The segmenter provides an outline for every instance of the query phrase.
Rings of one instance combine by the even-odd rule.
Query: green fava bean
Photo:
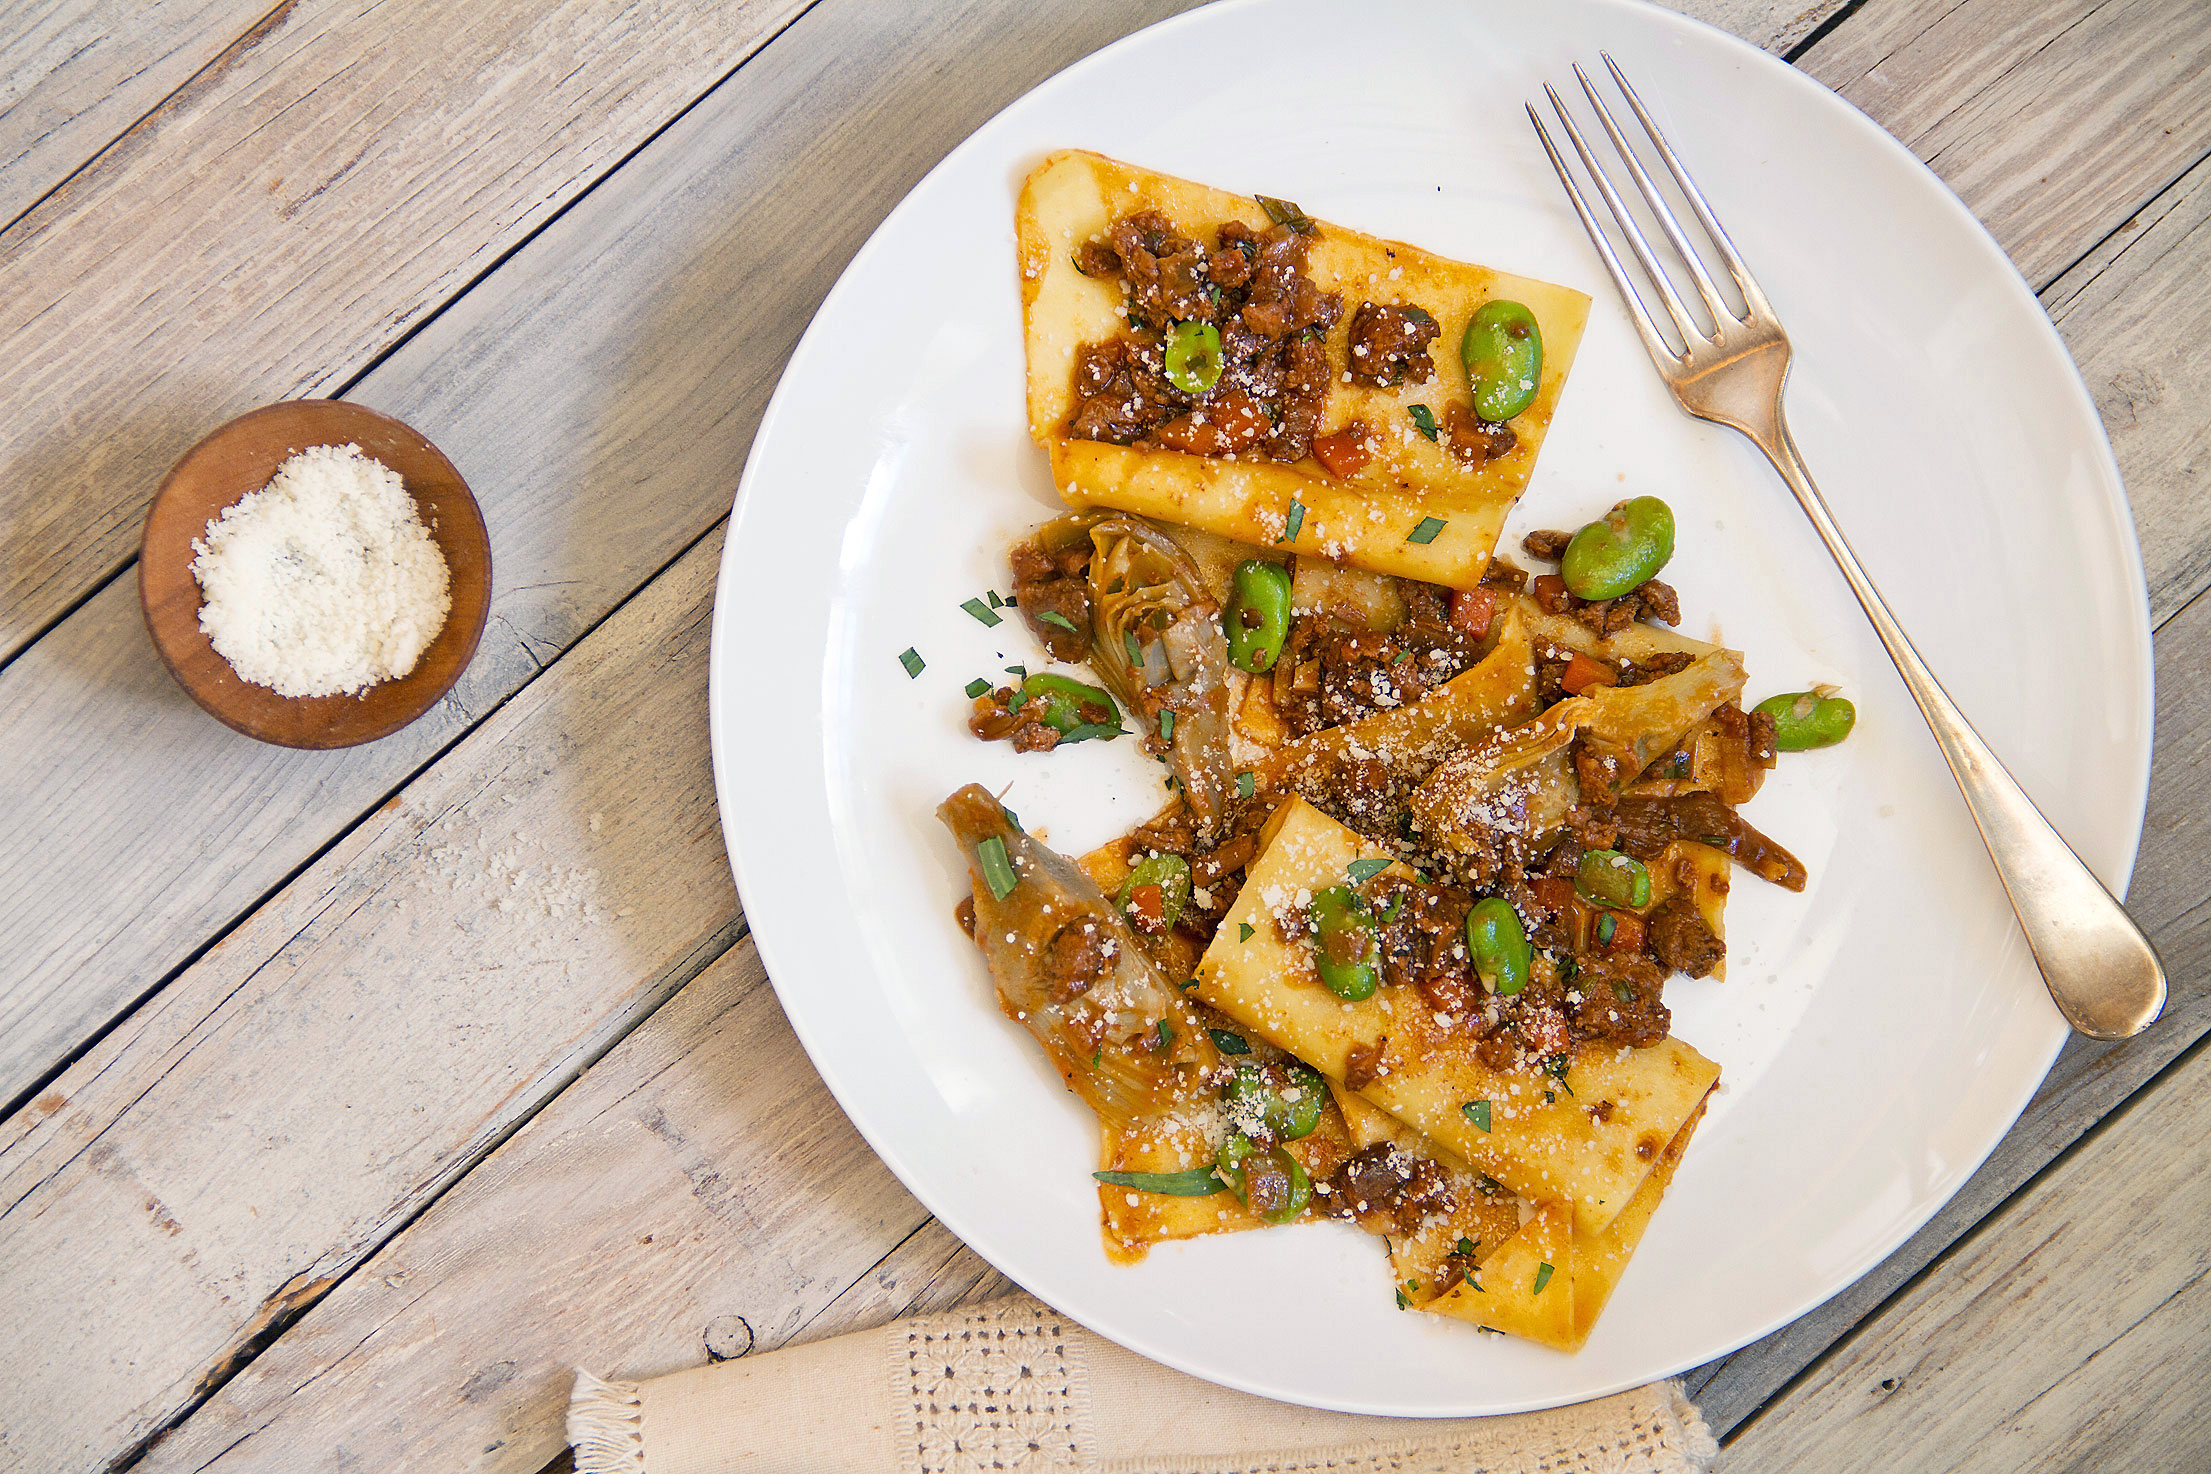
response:
[[[1016,705],[1022,705],[1042,696],[1046,704],[1041,720],[1064,738],[1083,739],[1087,737],[1120,735],[1120,711],[1108,691],[1059,675],[1040,673],[1028,676],[1019,689]]]
[[[1218,328],[1210,322],[1186,321],[1176,324],[1169,336],[1164,350],[1164,372],[1175,388],[1189,394],[1204,394],[1215,386],[1223,369],[1222,343]]]
[[[1562,556],[1560,571],[1566,587],[1578,597],[1594,601],[1618,598],[1655,576],[1671,558],[1675,542],[1675,520],[1668,505],[1657,497],[1642,496],[1617,504],[1607,516],[1578,530]]]
[[[1318,973],[1324,985],[1346,1001],[1360,1001],[1372,996],[1379,981],[1379,937],[1377,925],[1368,903],[1347,885],[1335,885],[1316,893],[1310,908]]]
[[[1119,902],[1124,913],[1130,910],[1132,894],[1140,886],[1157,885],[1161,898],[1161,918],[1154,930],[1164,932],[1173,929],[1190,898],[1193,884],[1189,864],[1182,856],[1173,854],[1158,854],[1141,861],[1130,872],[1119,893]]]
[[[1471,317],[1461,343],[1461,356],[1471,382],[1474,410],[1480,419],[1499,424],[1524,411],[1536,396],[1541,378],[1543,349],[1540,330],[1531,309],[1518,301],[1499,299],[1487,303]]]
[[[1587,899],[1607,907],[1637,909],[1648,905],[1651,893],[1651,880],[1647,867],[1641,862],[1616,850],[1594,850],[1584,854],[1577,869],[1576,888]]]
[[[1282,564],[1254,558],[1241,563],[1234,572],[1231,603],[1224,621],[1231,662],[1246,673],[1263,674],[1273,669],[1287,636],[1292,610],[1292,579]]]
[[[1502,995],[1515,995],[1527,985],[1532,959],[1532,951],[1520,919],[1509,903],[1501,898],[1492,897],[1477,901],[1466,916],[1465,929],[1468,952],[1478,976],[1489,991]]]
[[[1297,1159],[1278,1145],[1262,1149],[1244,1133],[1234,1131],[1224,1142],[1216,1158],[1217,1172],[1248,1208],[1270,1225],[1283,1225],[1295,1219],[1311,1201],[1312,1191],[1309,1176]]]
[[[1851,733],[1855,722],[1855,707],[1848,699],[1837,696],[1823,696],[1814,691],[1778,695],[1760,703],[1754,710],[1770,717],[1774,723],[1776,749],[1783,751],[1803,751],[1837,745]]]
[[[1290,1064],[1292,1084],[1279,1087],[1267,1069],[1253,1061],[1240,1062],[1225,1094],[1231,1117],[1249,1124],[1260,1124],[1279,1140],[1297,1140],[1310,1134],[1318,1127],[1326,1085],[1318,1074],[1300,1063]]]

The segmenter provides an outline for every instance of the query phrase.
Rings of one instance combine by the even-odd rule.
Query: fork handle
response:
[[[1828,548],[1926,720],[1967,803],[2054,1001],[2074,1029],[2096,1039],[2129,1037],[2156,1021],[2166,1002],[2165,971],[2151,943],[2118,902],[2046,819],[1941,686],[1890,611],[1836,525],[1793,439],[1784,413],[1775,413],[1773,436],[1749,435],[1775,466]]]

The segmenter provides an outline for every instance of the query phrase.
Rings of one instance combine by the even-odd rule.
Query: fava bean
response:
[[[1616,850],[1593,850],[1584,854],[1577,869],[1576,888],[1584,898],[1607,907],[1634,909],[1650,904],[1651,880],[1647,867],[1641,862]]]
[[[1121,734],[1119,709],[1108,691],[1061,675],[1039,673],[1028,676],[1018,690],[1017,707],[1040,697],[1046,702],[1041,720],[1064,738],[1080,739],[1092,736],[1112,736]]]
[[[1502,995],[1518,994],[1527,984],[1533,954],[1519,917],[1510,904],[1501,898],[1491,897],[1477,901],[1467,914],[1465,924],[1466,944],[1476,972],[1487,991]]]
[[[1181,855],[1157,854],[1144,859],[1131,870],[1119,893],[1120,907],[1141,930],[1154,934],[1164,933],[1174,927],[1191,896],[1192,876],[1189,864]],[[1143,887],[1156,887],[1158,891],[1158,915],[1154,917],[1150,907],[1137,899],[1136,893]]]
[[[1256,558],[1239,564],[1233,576],[1232,598],[1224,621],[1231,662],[1249,674],[1263,674],[1271,670],[1280,654],[1290,625],[1292,580],[1283,564]]]
[[[1300,1140],[1318,1127],[1325,1093],[1323,1078],[1302,1063],[1292,1062],[1289,1067],[1291,1084],[1282,1087],[1266,1067],[1251,1061],[1240,1061],[1224,1096],[1231,1116],[1240,1121],[1260,1124],[1278,1140]]]
[[[1255,1215],[1271,1225],[1283,1225],[1295,1219],[1312,1200],[1311,1178],[1297,1159],[1279,1145],[1261,1148],[1243,1132],[1232,1132],[1219,1150],[1215,1163],[1219,1175]]]
[[[1223,368],[1222,342],[1218,328],[1210,322],[1184,321],[1176,324],[1167,338],[1164,355],[1165,375],[1175,388],[1189,394],[1202,394],[1215,387]]]
[[[1368,903],[1347,885],[1335,885],[1318,892],[1313,898],[1310,910],[1318,972],[1324,985],[1341,998],[1351,1002],[1366,999],[1376,991],[1379,975],[1379,938],[1377,925]]]
[[[1620,597],[1655,576],[1672,556],[1675,540],[1675,520],[1668,505],[1657,497],[1642,496],[1617,504],[1604,518],[1589,524],[1575,533],[1561,558],[1560,572],[1567,589],[1583,599],[1598,601]]]
[[[1521,302],[1499,299],[1488,302],[1473,314],[1461,342],[1461,356],[1472,385],[1474,411],[1481,420],[1501,424],[1526,409],[1535,397],[1540,383],[1542,364],[1542,335],[1532,311]]]
[[[1798,692],[1774,696],[1759,704],[1754,710],[1770,717],[1774,724],[1776,749],[1783,751],[1803,751],[1835,745],[1849,736],[1855,724],[1855,707],[1848,699],[1816,692]]]

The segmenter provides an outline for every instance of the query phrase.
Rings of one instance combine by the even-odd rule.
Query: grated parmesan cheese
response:
[[[351,693],[408,674],[443,627],[451,606],[448,568],[398,474],[350,444],[312,446],[285,460],[267,486],[232,505],[194,541],[193,575],[204,595],[199,626],[241,678],[290,698]]]

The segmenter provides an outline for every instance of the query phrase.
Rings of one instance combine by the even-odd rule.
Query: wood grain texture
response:
[[[2211,31],[2196,0],[1871,0],[1796,63],[1880,122],[1932,167],[1988,227],[2032,286],[2042,288],[2211,150]]]
[[[250,46],[274,19],[269,0],[53,0],[49,3],[0,6],[0,228],[13,221],[171,95],[208,69],[220,66],[233,49]],[[295,0],[283,0],[273,11],[288,11]]]
[[[1986,1471],[2077,1468],[2179,1469],[2211,1447],[2211,1358],[2203,1354],[2211,1300],[2211,1051],[2198,1049],[2058,1164],[1940,1265],[1859,1329],[1846,1346],[1730,1441],[1725,1466],[1743,1469]]]
[[[727,511],[760,412],[789,351],[839,271],[892,204],[956,142],[1036,79],[1179,5],[1173,0],[1089,7],[1082,19],[994,1],[944,16],[897,7],[832,4],[784,33],[770,68],[747,67],[375,370],[354,396],[411,423],[447,452],[470,482],[492,531],[496,598],[477,659],[453,695],[420,724],[351,754],[276,753],[214,727],[176,691],[147,644],[128,590],[108,588],[0,673],[0,749],[20,755],[0,773],[0,918],[0,1100],[26,1089],[542,668]]]
[[[2147,205],[2042,293],[2042,300],[2072,349],[2126,477],[2147,573],[2153,622],[2162,622],[2211,585],[2211,358],[2202,350],[2211,335],[2211,208],[2211,160],[2206,160]]]
[[[2211,664],[2211,595],[2198,599],[2162,627],[2157,640],[2157,723],[2149,809],[2128,907],[2158,948],[2167,966],[2173,994],[2164,1018],[2143,1036],[2120,1044],[2071,1040],[2022,1116],[1973,1177],[1923,1228],[1864,1278],[1784,1329],[1689,1375],[1687,1384],[1715,1431],[1724,1433],[1746,1418],[1983,1220],[2005,1211],[2005,1203],[2041,1170],[2211,1030],[2211,903],[2202,880],[2202,856],[2211,845],[2211,699],[2201,675]]]
[[[63,190],[0,234],[0,398],[16,409],[0,426],[0,660],[124,564],[152,489],[170,462],[211,426],[269,400],[326,393],[354,375],[730,70],[801,7],[803,0],[634,4],[626,0],[553,0],[537,5],[452,7],[433,0],[309,0],[198,87],[184,90]]]
[[[0,1152],[0,1324],[41,1330],[0,1340],[0,1467],[39,1470],[101,1466],[171,1419],[263,1333],[306,1306],[729,943],[738,918],[713,800],[706,739],[705,666],[718,537],[702,543],[426,775],[395,797],[9,1122]]]
[[[559,1451],[564,1404],[575,1365],[626,1378],[660,1375],[738,1351],[763,1351],[1010,1289],[906,1194],[835,1107],[784,1020],[748,940],[725,954],[168,1438],[139,1467],[147,1471],[303,1471],[368,1465],[533,1472]]]

